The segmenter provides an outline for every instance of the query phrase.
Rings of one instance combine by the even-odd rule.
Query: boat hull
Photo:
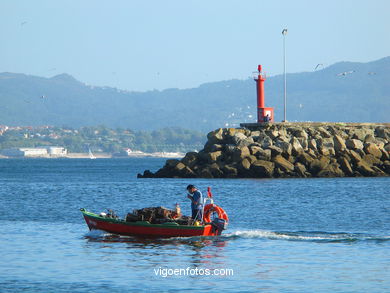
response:
[[[99,215],[80,209],[90,230],[102,230],[110,233],[129,236],[158,237],[181,237],[204,236],[216,236],[218,233],[211,224],[203,225],[199,226],[179,225],[176,223],[152,224],[146,221],[128,222],[121,220],[99,216]]]

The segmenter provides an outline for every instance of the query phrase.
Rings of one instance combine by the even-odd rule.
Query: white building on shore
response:
[[[49,146],[51,147],[46,147],[47,153],[48,151],[49,156],[55,156],[59,157],[66,156],[67,154],[67,149],[63,147],[53,146]]]
[[[68,150],[63,147],[51,146],[43,147],[33,147],[19,148],[15,148],[5,149],[1,151],[2,156],[13,157],[63,157],[67,155],[67,151]]]

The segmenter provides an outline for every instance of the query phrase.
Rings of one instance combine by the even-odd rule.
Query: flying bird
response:
[[[21,26],[25,26],[23,25],[27,24],[27,21],[23,21],[21,24]]]
[[[323,64],[317,64],[314,70],[318,70],[316,69],[319,68],[321,65],[323,68]]]

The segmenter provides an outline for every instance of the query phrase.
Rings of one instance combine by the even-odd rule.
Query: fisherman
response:
[[[203,198],[202,194],[195,186],[191,184],[187,186],[187,190],[189,194],[188,193],[187,198],[191,200],[192,219],[195,220],[202,221],[203,213]]]
[[[264,122],[270,122],[270,117],[268,113],[264,118],[263,117]]]

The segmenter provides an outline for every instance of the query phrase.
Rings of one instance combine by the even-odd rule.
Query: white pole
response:
[[[283,41],[284,61],[284,118],[283,122],[287,122],[286,116],[287,104],[287,96],[286,89],[287,85],[286,80],[286,50],[285,41],[285,37],[287,33],[287,29],[283,29],[282,33],[283,35]]]

